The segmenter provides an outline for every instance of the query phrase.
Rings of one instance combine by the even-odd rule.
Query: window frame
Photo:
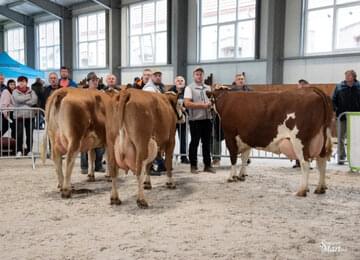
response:
[[[169,31],[169,23],[168,19],[169,15],[169,1],[165,0],[166,6],[166,11],[167,13],[165,17],[165,25],[166,29],[157,31],[157,15],[156,17],[157,12],[156,3],[164,0],[150,0],[152,1],[145,1],[138,3],[130,4],[127,9],[127,32],[128,30],[127,39],[127,53],[128,51],[127,63],[129,67],[157,66],[161,66],[168,65],[169,57],[169,41],[168,37]],[[150,3],[154,3],[154,28],[153,32],[143,32],[143,6]],[[141,33],[131,34],[131,8],[141,6]],[[167,46],[165,62],[156,62],[157,54],[157,41],[156,39],[158,34],[163,34],[161,33],[166,33],[166,48]],[[143,50],[142,37],[146,36],[148,35],[152,36],[152,40],[153,42],[152,46],[153,62],[144,62],[144,57],[145,52]],[[131,64],[131,37],[138,37],[139,41],[140,54],[141,58],[141,62],[138,64]]]
[[[99,69],[104,69],[108,68],[108,52],[109,54],[108,47],[108,27],[107,23],[108,17],[108,13],[104,10],[99,10],[101,11],[96,11],[88,13],[83,14],[79,14],[76,18],[76,33],[75,37],[76,39],[75,43],[76,55],[76,68],[80,70]],[[87,35],[87,38],[85,41],[80,41],[80,37],[79,20],[82,17],[87,17],[87,29],[86,31],[88,35],[89,30],[88,29],[88,17],[94,15],[98,16],[100,14],[104,14],[105,31],[104,34],[105,34],[103,39],[98,38],[99,34],[98,29],[97,32],[97,39],[89,40]],[[89,66],[83,67],[80,66],[80,44],[87,43],[87,48],[89,51],[89,43],[97,43],[97,47],[98,46],[98,42],[102,42],[100,41],[104,41],[105,51],[105,62],[104,66],[99,66],[98,63],[98,56],[99,54],[97,50],[96,55],[96,61],[97,65],[93,66]],[[97,19],[97,28],[99,23]]]
[[[236,13],[235,20],[223,22],[219,22],[219,13],[220,9],[219,6],[220,0],[217,0],[217,19],[216,23],[202,25],[202,15],[201,13],[203,0],[198,0],[197,3],[197,59],[198,63],[213,63],[220,62],[235,61],[254,60],[258,58],[259,54],[258,50],[259,46],[258,42],[259,36],[259,10],[261,5],[260,0],[255,0],[255,14],[254,18],[239,19],[238,4],[238,0],[236,0]],[[238,31],[239,23],[250,21],[254,21],[254,35],[253,57],[237,57],[237,49],[239,41],[238,36]],[[201,59],[202,29],[206,27],[210,27],[216,25],[217,29],[216,39],[217,37],[216,55],[216,59]],[[228,25],[234,25],[234,57],[219,58],[219,27]]]
[[[20,26],[16,26],[18,27],[9,28],[5,30],[5,40],[4,49],[9,55],[12,58],[18,62],[22,64],[26,64],[25,47],[25,31],[24,27]],[[15,58],[10,55],[9,51],[9,47],[8,40],[9,42],[9,37],[8,35],[9,31],[20,31],[18,30],[22,30],[23,40],[23,44],[22,48],[14,49],[10,50],[10,52],[17,52],[19,55],[19,57],[21,52],[22,52],[24,59],[23,61],[15,59]]]
[[[332,55],[337,54],[356,53],[360,53],[360,47],[348,48],[336,48],[337,34],[337,27],[339,19],[338,16],[338,10],[344,8],[349,7],[360,6],[360,0],[354,0],[354,2],[345,3],[337,4],[337,0],[333,0],[333,4],[309,9],[308,10],[309,0],[303,0],[302,6],[304,18],[302,23],[301,52],[303,56],[313,56]],[[308,52],[307,49],[308,31],[307,33],[308,28],[309,22],[308,23],[309,12],[328,9],[332,7],[332,14],[333,18],[332,22],[331,49],[330,51],[316,52]]]
[[[36,59],[36,65],[37,69],[46,71],[49,70],[55,70],[60,68],[61,64],[61,25],[60,20],[56,19],[55,20],[51,20],[43,22],[36,24],[36,48],[37,52]],[[40,25],[45,25],[52,23],[54,27],[54,25],[57,21],[58,25],[58,29],[59,28],[58,32],[59,36],[59,40],[58,44],[40,46]],[[55,62],[55,48],[59,46],[59,62],[58,66],[54,63],[54,67],[50,67],[46,66],[46,68],[41,68],[40,66],[41,62],[40,51],[41,48],[53,48],[54,54],[54,62]],[[46,32],[46,40],[47,38],[47,30]]]

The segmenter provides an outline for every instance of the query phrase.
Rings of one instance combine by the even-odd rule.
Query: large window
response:
[[[6,37],[5,45],[5,49],[12,58],[23,64],[25,63],[24,52],[24,29],[21,27],[13,29],[10,29],[5,32],[5,39]]]
[[[38,67],[42,70],[59,69],[60,65],[60,39],[59,20],[39,24],[37,27],[37,39],[38,61]]]
[[[226,59],[233,59],[250,58],[254,57],[255,51],[255,32],[256,0],[199,0],[200,6],[200,24],[199,28],[200,38],[199,49],[200,61],[206,61]]]
[[[307,0],[305,8],[306,12],[305,29],[305,54],[333,53],[360,50],[360,0]]]
[[[129,22],[130,28],[129,38],[130,56],[130,65],[159,64],[166,64],[167,60],[167,0],[157,0],[155,1],[149,1],[139,4],[131,5],[130,8]]]
[[[106,25],[105,11],[84,15],[79,16],[77,20],[77,45],[78,67],[83,68],[106,67]]]

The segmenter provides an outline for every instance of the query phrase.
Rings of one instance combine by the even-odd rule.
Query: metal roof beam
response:
[[[15,22],[25,26],[32,26],[34,23],[33,18],[30,17],[19,13],[12,10],[4,6],[0,6],[0,15],[2,15],[6,17]]]
[[[67,8],[65,7],[50,1],[44,0],[25,0],[41,8],[46,12],[57,17],[57,18],[62,19],[70,18],[71,16],[71,11]]]
[[[104,7],[104,8],[109,9],[111,8],[111,0],[90,0],[93,2]]]

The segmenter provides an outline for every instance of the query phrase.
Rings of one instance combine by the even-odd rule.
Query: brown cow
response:
[[[66,88],[58,90],[51,95],[46,104],[46,122],[47,122],[44,140],[49,136],[51,147],[52,160],[54,161],[59,184],[58,185],[62,193],[62,197],[67,198],[71,196],[71,175],[74,165],[75,159],[79,152],[89,152],[90,167],[89,176],[90,181],[94,181],[94,168],[95,154],[93,149],[99,147],[104,147],[106,143],[106,127],[105,129],[106,106],[111,106],[111,98],[107,95],[98,91],[93,90],[75,89]],[[62,155],[66,155],[66,167],[65,180],[62,170]],[[44,161],[44,151],[42,154]],[[46,140],[43,144],[46,145]]]
[[[224,132],[226,144],[229,151],[232,167],[228,181],[245,180],[247,162],[251,147],[275,153],[282,153],[291,159],[297,159],[301,162],[302,178],[301,185],[297,193],[298,196],[306,196],[308,188],[309,161],[315,158],[320,174],[319,183],[315,191],[316,194],[325,193],[325,179],[326,161],[331,154],[331,141],[330,128],[333,111],[330,98],[321,91],[315,88],[308,88],[282,92],[233,92],[221,89],[207,94],[215,99],[215,108],[219,114]],[[236,172],[237,153],[241,153],[242,166],[238,176]]]
[[[112,117],[107,117],[109,129],[107,132],[107,149],[109,165],[108,169],[112,179],[111,204],[121,204],[117,190],[116,178],[115,163],[122,169],[126,171],[130,170],[137,176],[138,184],[138,194],[137,203],[140,208],[147,208],[148,204],[144,195],[144,183],[146,188],[151,188],[149,172],[150,166],[159,151],[165,153],[165,163],[168,178],[166,186],[171,189],[176,188],[172,178],[172,160],[175,143],[176,121],[182,117],[181,109],[177,105],[177,97],[174,93],[170,94],[164,94],[152,93],[134,89],[127,89],[119,93],[115,98],[115,105],[113,109]],[[143,181],[146,173],[146,181]]]

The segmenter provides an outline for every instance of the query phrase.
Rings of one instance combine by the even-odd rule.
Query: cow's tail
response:
[[[123,127],[124,123],[125,111],[126,105],[130,98],[130,93],[126,91],[122,91],[124,92],[120,92],[116,99],[117,103],[115,107],[115,112],[114,114],[115,118],[115,122],[119,123],[118,124],[118,128],[120,129]]]
[[[45,131],[40,149],[40,156],[43,163],[44,164],[46,160],[47,151],[48,135],[49,127],[58,127],[56,126],[49,126],[49,124],[53,124],[58,120],[56,120],[60,105],[62,100],[67,94],[68,93],[62,90],[58,90],[51,96],[49,98],[46,104],[45,115]]]
[[[320,154],[321,157],[325,157],[329,159],[331,155],[332,151],[331,132],[331,124],[333,115],[333,111],[332,102],[329,96],[326,95],[322,90],[317,88],[313,88],[314,92],[322,98],[324,110],[324,127],[323,131],[324,139],[324,144],[322,150]]]

